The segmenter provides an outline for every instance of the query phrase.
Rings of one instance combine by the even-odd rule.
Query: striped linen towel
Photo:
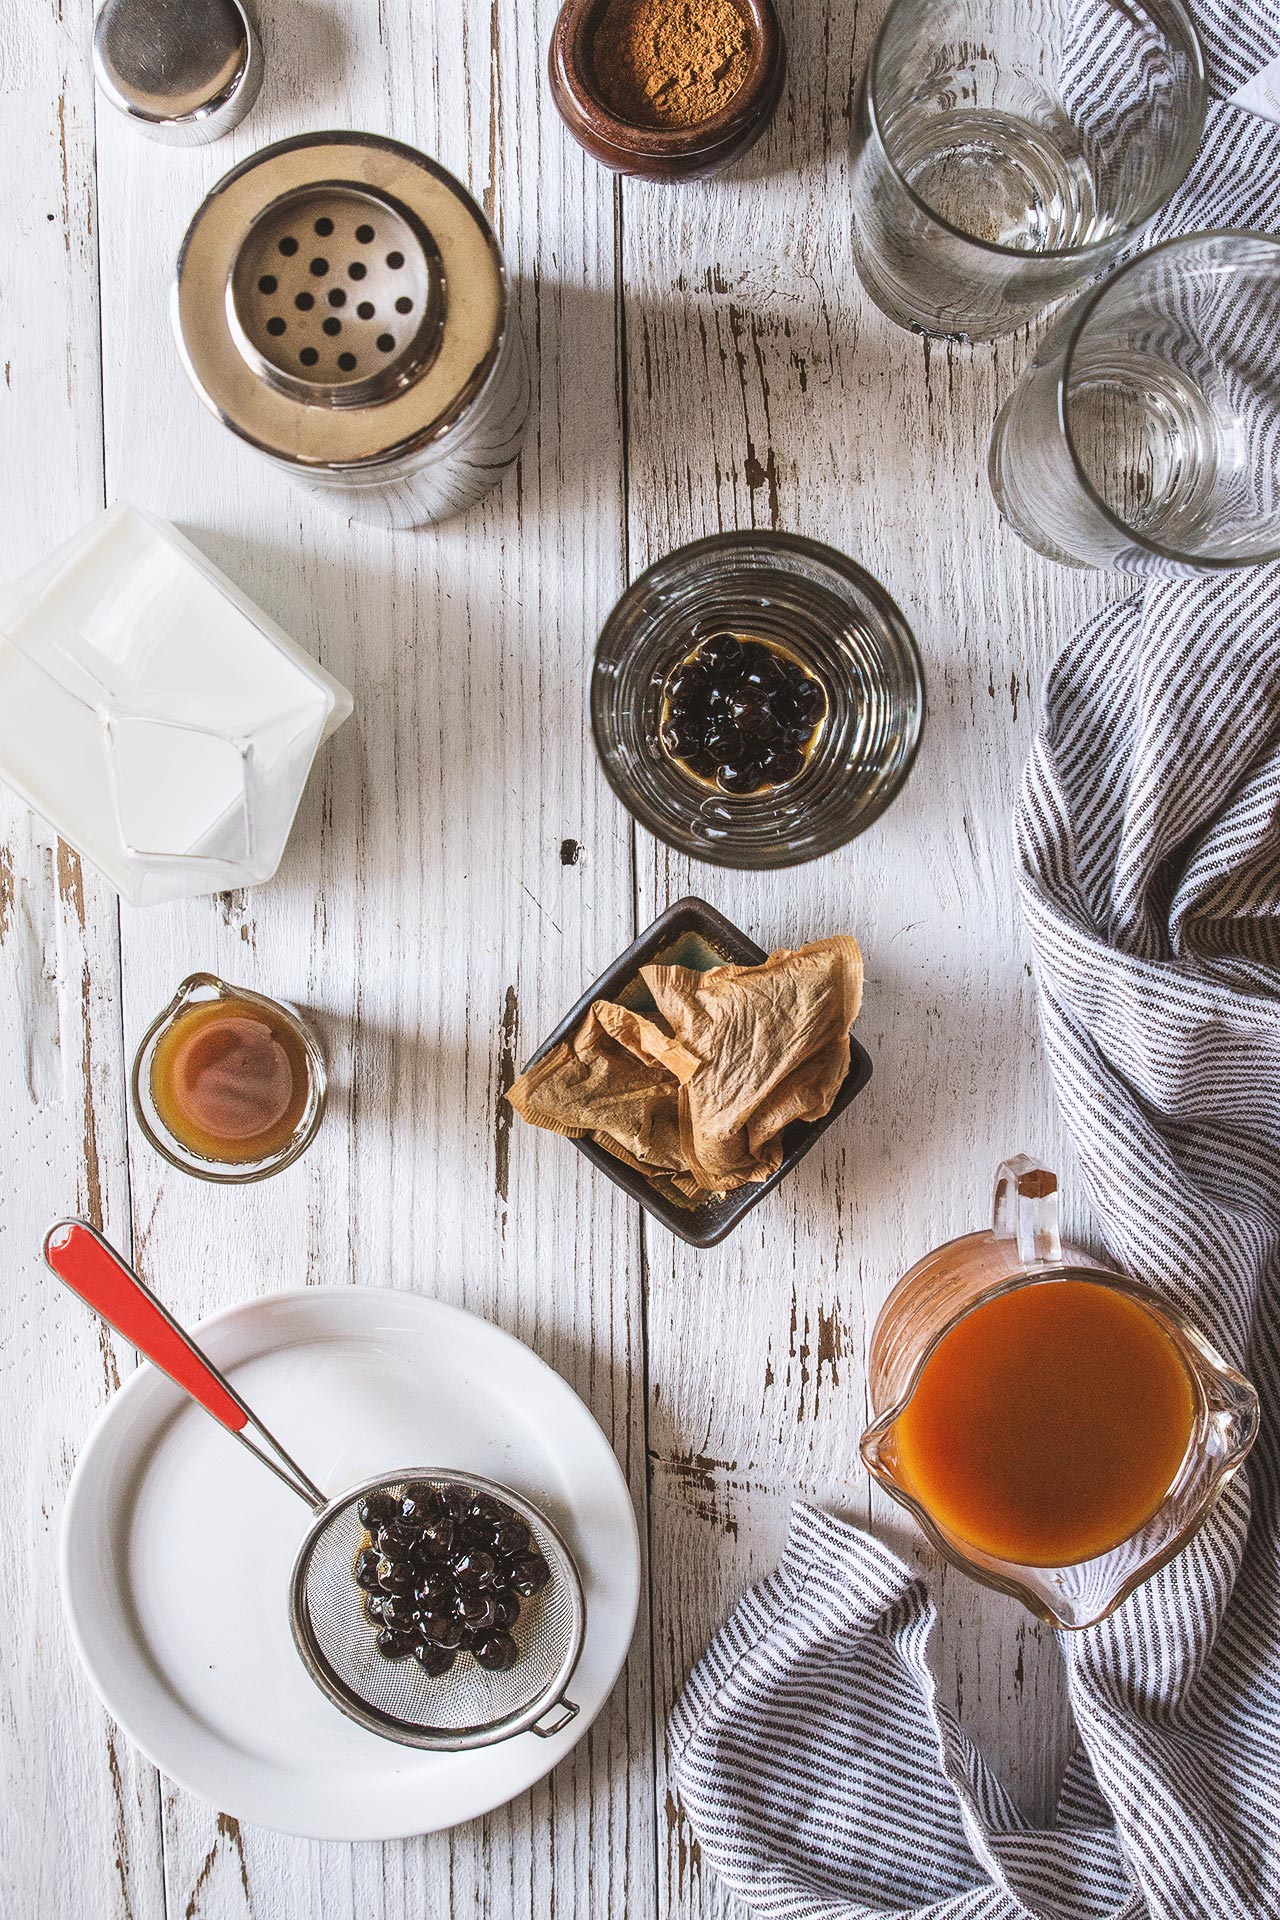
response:
[[[1159,582],[1098,616],[1070,641],[1052,670],[1017,820],[1018,880],[1038,967],[1042,1021],[1059,1098],[1113,1257],[1131,1274],[1167,1291],[1257,1383],[1264,1409],[1262,1438],[1198,1539],[1101,1626],[1060,1638],[1078,1739],[1051,1827],[1038,1830],[1022,1817],[937,1694],[928,1652],[937,1617],[924,1582],[868,1534],[798,1505],[780,1568],[746,1596],[693,1672],[669,1725],[675,1777],[705,1861],[760,1914],[810,1920],[1280,1920],[1280,564],[1200,581]],[[1216,98],[1193,173],[1150,237],[1222,224],[1280,228],[1280,128]],[[1229,94],[1280,52],[1278,0],[1244,0],[1198,16],[1217,94]]]

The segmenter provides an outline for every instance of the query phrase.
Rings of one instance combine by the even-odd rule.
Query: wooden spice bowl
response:
[[[602,164],[625,175],[659,181],[679,182],[713,175],[741,156],[764,132],[779,104],[786,72],[785,40],[773,0],[735,0],[750,36],[749,64],[741,85],[723,109],[689,126],[642,126],[619,117],[605,102],[594,70],[593,51],[595,32],[609,0],[564,0],[553,31],[549,53],[551,95],[566,125],[586,151]]]

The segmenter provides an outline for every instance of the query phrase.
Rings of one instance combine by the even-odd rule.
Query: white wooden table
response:
[[[269,71],[260,105],[230,140],[188,152],[153,146],[93,97],[89,0],[0,0],[0,570],[11,576],[122,495],[171,518],[355,691],[357,715],[322,757],[279,876],[261,891],[134,913],[0,788],[0,1400],[8,1537],[0,1565],[0,1912],[9,1920],[392,1920],[727,1914],[668,1781],[661,1730],[684,1674],[743,1586],[774,1561],[797,1492],[907,1535],[856,1464],[867,1334],[886,1289],[928,1245],[981,1222],[995,1160],[1019,1147],[1061,1158],[1007,852],[1010,811],[1042,675],[1057,645],[1108,589],[1035,560],[1000,528],[984,477],[987,430],[1029,342],[968,350],[894,331],[860,294],[849,259],[847,152],[851,98],[881,9],[841,0],[792,0],[788,91],[771,136],[726,178],[679,190],[616,182],[572,144],[550,104],[543,68],[556,0],[283,0],[259,7]],[[184,1318],[301,1281],[397,1285],[441,1294],[508,1325],[573,1382],[607,1430],[629,1477],[648,1553],[648,1593],[625,1678],[589,1737],[539,1788],[481,1823],[407,1844],[329,1847],[248,1829],[156,1776],[108,1722],[73,1660],[56,1599],[56,1538],[67,1479],[88,1424],[134,1361],[45,1276],[37,1252],[47,1222],[71,1210],[99,1219]],[[471,184],[504,240],[535,365],[535,415],[518,473],[475,513],[436,532],[395,536],[333,518],[213,424],[186,384],[168,331],[167,288],[180,234],[210,183],[267,140],[325,126],[369,128],[418,144]],[[585,712],[589,662],[601,620],[628,578],[672,546],[722,527],[781,526],[833,541],[883,579],[916,628],[931,706],[921,760],[900,801],[854,846],[809,868],[752,877],[693,866],[634,829],[600,777]],[[870,1091],[721,1249],[698,1255],[652,1226],[564,1142],[511,1125],[499,1097],[516,1067],[637,928],[684,892],[703,893],[767,947],[849,928],[868,958],[861,1036],[876,1062]],[[329,1048],[335,1096],[317,1144],[295,1170],[255,1188],[218,1190],[171,1171],[140,1140],[126,1113],[125,1062],[181,975],[204,967],[311,1007]],[[1025,1807],[1047,1804],[1065,1741],[1054,1645],[1010,1604],[945,1575],[944,1683]],[[396,1229],[410,1218],[424,1258],[407,1268]]]

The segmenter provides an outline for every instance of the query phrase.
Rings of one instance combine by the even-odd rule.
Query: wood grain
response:
[[[984,479],[988,427],[1028,348],[1025,340],[972,350],[895,330],[861,294],[850,263],[847,160],[851,98],[882,10],[835,3],[789,10],[789,92],[769,140],[722,180],[672,193],[628,183],[623,196],[623,269],[629,400],[629,524],[633,572],[683,541],[739,525],[789,529],[832,542],[882,580],[908,615],[924,656],[930,710],[920,762],[896,806],[841,855],[783,874],[741,875],[692,864],[639,834],[640,920],[686,890],[704,895],[768,948],[848,929],[864,944],[868,971],[860,1034],[876,1065],[869,1090],[788,1181],[722,1248],[698,1255],[646,1225],[649,1314],[652,1569],[656,1705],[661,1717],[740,1590],[776,1562],[795,1494],[836,1506],[912,1550],[901,1515],[871,1494],[855,1450],[866,1417],[865,1348],[878,1307],[894,1281],[932,1244],[983,1223],[996,1161],[1020,1148],[1065,1161],[1036,1029],[1028,952],[1014,899],[1008,841],[1015,787],[1034,721],[1035,690],[1060,639],[1112,589],[1038,562],[1001,528]],[[1019,1801],[1035,1814],[1047,1810],[1067,1741],[1055,1645],[1024,1614],[957,1576],[938,1574],[945,1625],[939,1656],[947,1692]],[[725,1911],[664,1776],[665,1850],[659,1908],[682,1916]]]
[[[317,1146],[295,1172],[246,1192],[195,1187],[133,1142],[132,1174],[143,1261],[168,1300],[187,1316],[300,1279],[415,1286],[483,1312],[525,1337],[587,1397],[644,1497],[640,1298],[630,1285],[638,1229],[620,1199],[598,1192],[574,1156],[511,1133],[499,1098],[516,1067],[597,960],[627,938],[632,907],[628,828],[607,810],[579,710],[591,639],[621,584],[621,428],[615,339],[613,191],[540,109],[540,56],[551,14],[467,4],[434,34],[415,8],[276,8],[268,23],[268,86],[251,122],[218,149],[177,155],[157,201],[155,154],[116,121],[102,127],[105,418],[109,488],[171,516],[355,691],[357,715],[318,768],[277,881],[256,893],[123,918],[125,1033],[130,1046],[181,975],[199,965],[297,1001],[316,1015],[329,1049],[335,1095]],[[537,365],[536,418],[513,484],[461,523],[417,536],[392,536],[327,514],[202,416],[166,331],[165,287],[184,224],[209,183],[240,156],[277,135],[324,124],[382,129],[423,147],[472,185],[503,231]],[[474,1828],[392,1849],[314,1847],[243,1829],[176,1790],[164,1797],[168,1912],[363,1915],[368,1911],[497,1914],[645,1901],[652,1877],[651,1779],[629,1759],[648,1744],[648,1677],[643,1636],[638,1658],[596,1730],[549,1783]],[[567,833],[584,849],[572,866],[560,858]]]
[[[671,1698],[744,1585],[775,1560],[797,1491],[910,1540],[855,1466],[868,1332],[885,1291],[927,1246],[982,1219],[995,1159],[1020,1147],[1062,1162],[1007,859],[1008,818],[1042,673],[1058,642],[1111,588],[1039,563],[1001,531],[982,475],[988,427],[1029,343],[968,351],[895,332],[860,295],[849,258],[846,161],[852,87],[880,12],[843,0],[788,11],[792,78],[773,134],[720,181],[675,190],[616,183],[582,155],[555,118],[542,78],[553,3],[306,0],[260,6],[268,80],[250,121],[212,149],[159,149],[104,108],[96,134],[86,54],[91,5],[0,1],[0,130],[13,184],[0,234],[0,414],[9,454],[0,558],[12,574],[119,496],[170,517],[356,692],[356,717],[323,753],[279,876],[261,890],[135,914],[0,794],[1,1245],[6,1252],[4,1459],[33,1543],[0,1570],[3,1619],[23,1627],[0,1694],[0,1911],[70,1920],[285,1920],[727,1914],[666,1778],[661,1732]],[[183,1317],[295,1283],[404,1284],[471,1306],[518,1332],[582,1391],[620,1453],[652,1548],[653,1604],[614,1702],[572,1757],[531,1795],[454,1834],[387,1846],[323,1846],[249,1828],[155,1776],[92,1703],[51,1601],[60,1498],[90,1416],[127,1364],[43,1278],[35,1254],[47,1220],[73,1208],[101,1218]],[[221,431],[188,389],[167,331],[167,285],[180,237],[201,196],[226,169],[272,138],[319,127],[365,127],[417,143],[469,182],[501,230],[535,367],[535,415],[518,473],[467,520],[413,537],[346,525]],[[686,538],[740,525],[791,527],[841,546],[887,583],[917,630],[929,679],[930,719],[918,768],[899,803],[859,843],[817,866],[761,877],[691,866],[633,830],[597,771],[584,706],[594,636],[626,577]],[[517,1067],[636,929],[684,891],[703,893],[768,946],[849,927],[868,956],[862,1036],[877,1064],[869,1093],[724,1248],[699,1256],[650,1227],[564,1143],[510,1124],[500,1097]],[[332,1063],[333,1105],[315,1147],[294,1170],[258,1188],[217,1190],[167,1169],[126,1124],[124,1064],[181,975],[198,966],[300,1003],[317,1019]],[[1066,1737],[1053,1646],[1012,1607],[945,1575],[942,1665],[948,1692],[1028,1809],[1050,1797]]]
[[[0,1912],[156,1920],[162,1913],[158,1777],[102,1711],[78,1668],[57,1603],[57,1540],[61,1503],[82,1435],[133,1356],[89,1326],[47,1274],[38,1255],[45,1230],[57,1216],[78,1211],[107,1226],[127,1245],[129,1229],[115,895],[7,792],[0,787],[0,1252],[5,1297],[0,1316],[0,1459],[11,1525],[0,1567],[0,1614],[7,1637],[0,1692]],[[85,52],[89,8],[5,3],[0,9],[0,141],[7,159],[5,215],[0,225],[0,439],[6,459],[5,512],[0,518],[0,577],[13,578],[102,506],[101,408],[97,351],[98,273],[93,162],[93,97]]]

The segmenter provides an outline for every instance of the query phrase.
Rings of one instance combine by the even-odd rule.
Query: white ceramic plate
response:
[[[197,1329],[200,1344],[319,1486],[332,1494],[377,1472],[424,1465],[468,1470],[506,1482],[548,1513],[577,1559],[587,1600],[583,1656],[567,1692],[581,1710],[565,1731],[546,1741],[531,1733],[460,1755],[417,1752],[372,1735],[347,1720],[311,1683],[293,1646],[288,1620],[288,1574],[310,1510],[154,1368],[143,1365],[105,1409],[82,1452],[69,1489],[62,1530],[62,1591],[72,1637],[95,1689],[132,1741],[171,1778],[239,1819],[316,1839],[387,1839],[434,1831],[483,1814],[534,1784],[583,1736],[617,1680],[633,1633],[641,1567],[635,1518],[624,1476],[599,1426],[570,1387],[521,1342],[480,1318],[416,1294],[356,1286],[283,1292],[213,1316]]]

